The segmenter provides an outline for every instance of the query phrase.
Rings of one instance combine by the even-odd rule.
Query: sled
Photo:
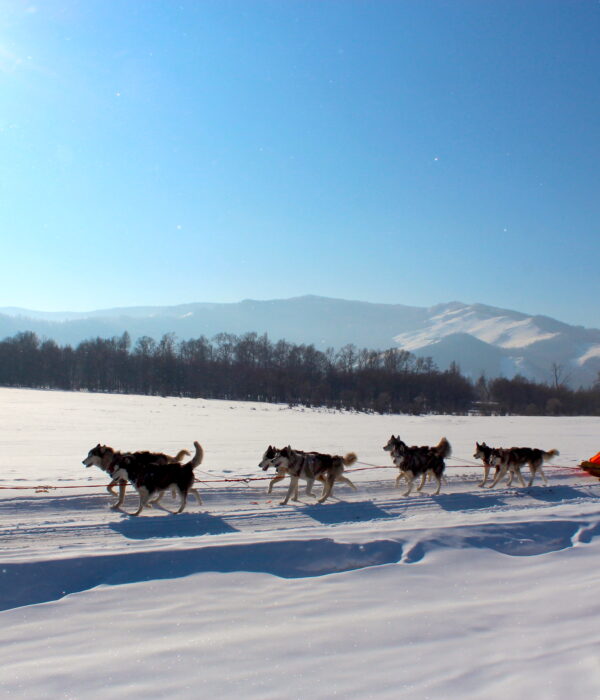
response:
[[[600,478],[600,451],[588,460],[583,461],[580,465],[582,469],[594,476]]]

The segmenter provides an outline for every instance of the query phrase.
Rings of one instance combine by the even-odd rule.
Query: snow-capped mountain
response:
[[[31,329],[40,336],[74,344],[91,337],[120,335],[127,330],[134,340],[143,335],[159,338],[165,333],[172,332],[183,339],[204,335],[210,338],[219,332],[240,333],[250,332],[267,333],[274,340],[283,338],[296,343],[311,343],[322,349],[330,346],[338,348],[350,342],[360,347],[381,348],[397,346],[422,356],[431,356],[441,369],[456,361],[463,373],[475,378],[485,373],[486,377],[523,375],[538,381],[553,382],[557,368],[560,378],[573,386],[588,386],[597,379],[600,368],[600,330],[568,325],[548,317],[529,315],[479,304],[447,303],[429,308],[342,300],[313,296],[306,296],[283,300],[258,301],[250,300],[230,304],[198,303],[166,307],[138,307],[79,312],[50,313],[11,308],[0,309],[0,338]]]

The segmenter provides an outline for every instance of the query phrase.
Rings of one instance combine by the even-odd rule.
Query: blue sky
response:
[[[482,303],[553,316],[571,323],[600,327],[600,4],[594,1],[504,0],[344,0],[132,1],[98,0],[26,2],[0,0],[0,222],[2,234],[0,305],[50,310],[83,310],[116,306],[279,298],[308,294],[424,306],[451,300]]]

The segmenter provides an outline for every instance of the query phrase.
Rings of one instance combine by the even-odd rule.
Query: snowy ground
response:
[[[0,490],[0,641],[2,645],[0,697],[35,698],[335,698],[600,698],[600,601],[597,570],[600,553],[600,482],[572,467],[600,449],[600,419],[371,416],[222,401],[79,394],[0,389],[0,487],[50,485],[76,488],[42,491],[7,489]],[[336,499],[319,506],[304,495],[300,504],[278,506],[285,489],[266,497],[266,482],[201,484],[204,506],[191,502],[184,514],[174,517],[166,509],[147,511],[137,519],[112,510],[105,490],[85,487],[107,483],[101,472],[80,465],[89,448],[99,441],[123,449],[155,449],[173,453],[199,439],[207,454],[197,477],[206,480],[262,475],[256,466],[268,443],[341,453],[355,450],[363,463],[387,464],[390,458],[381,448],[393,431],[412,444],[434,443],[445,434],[455,449],[450,465],[469,465],[476,438],[494,445],[524,444],[561,450],[557,468],[547,468],[550,487],[478,489],[481,469],[450,467],[441,495],[415,494],[406,499],[393,487],[394,469],[352,472],[358,491],[336,486]],[[137,500],[132,493],[124,504],[131,513]]]

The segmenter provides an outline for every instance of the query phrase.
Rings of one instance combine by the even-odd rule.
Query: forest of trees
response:
[[[0,386],[154,395],[214,398],[325,406],[383,413],[465,413],[475,408],[485,412],[537,415],[600,415],[600,385],[588,390],[572,390],[559,384],[552,386],[532,382],[522,378],[486,380],[483,376],[474,384],[461,375],[457,365],[441,372],[429,358],[419,358],[401,349],[375,351],[348,345],[338,350],[319,351],[312,345],[296,345],[282,340],[273,342],[265,335],[250,333],[238,336],[222,332],[210,340],[203,338],[179,341],[170,333],[159,341],[143,336],[132,345],[128,333],[109,339],[98,338],[82,342],[76,347],[60,346],[51,340],[40,340],[34,333],[25,332],[0,341]]]

